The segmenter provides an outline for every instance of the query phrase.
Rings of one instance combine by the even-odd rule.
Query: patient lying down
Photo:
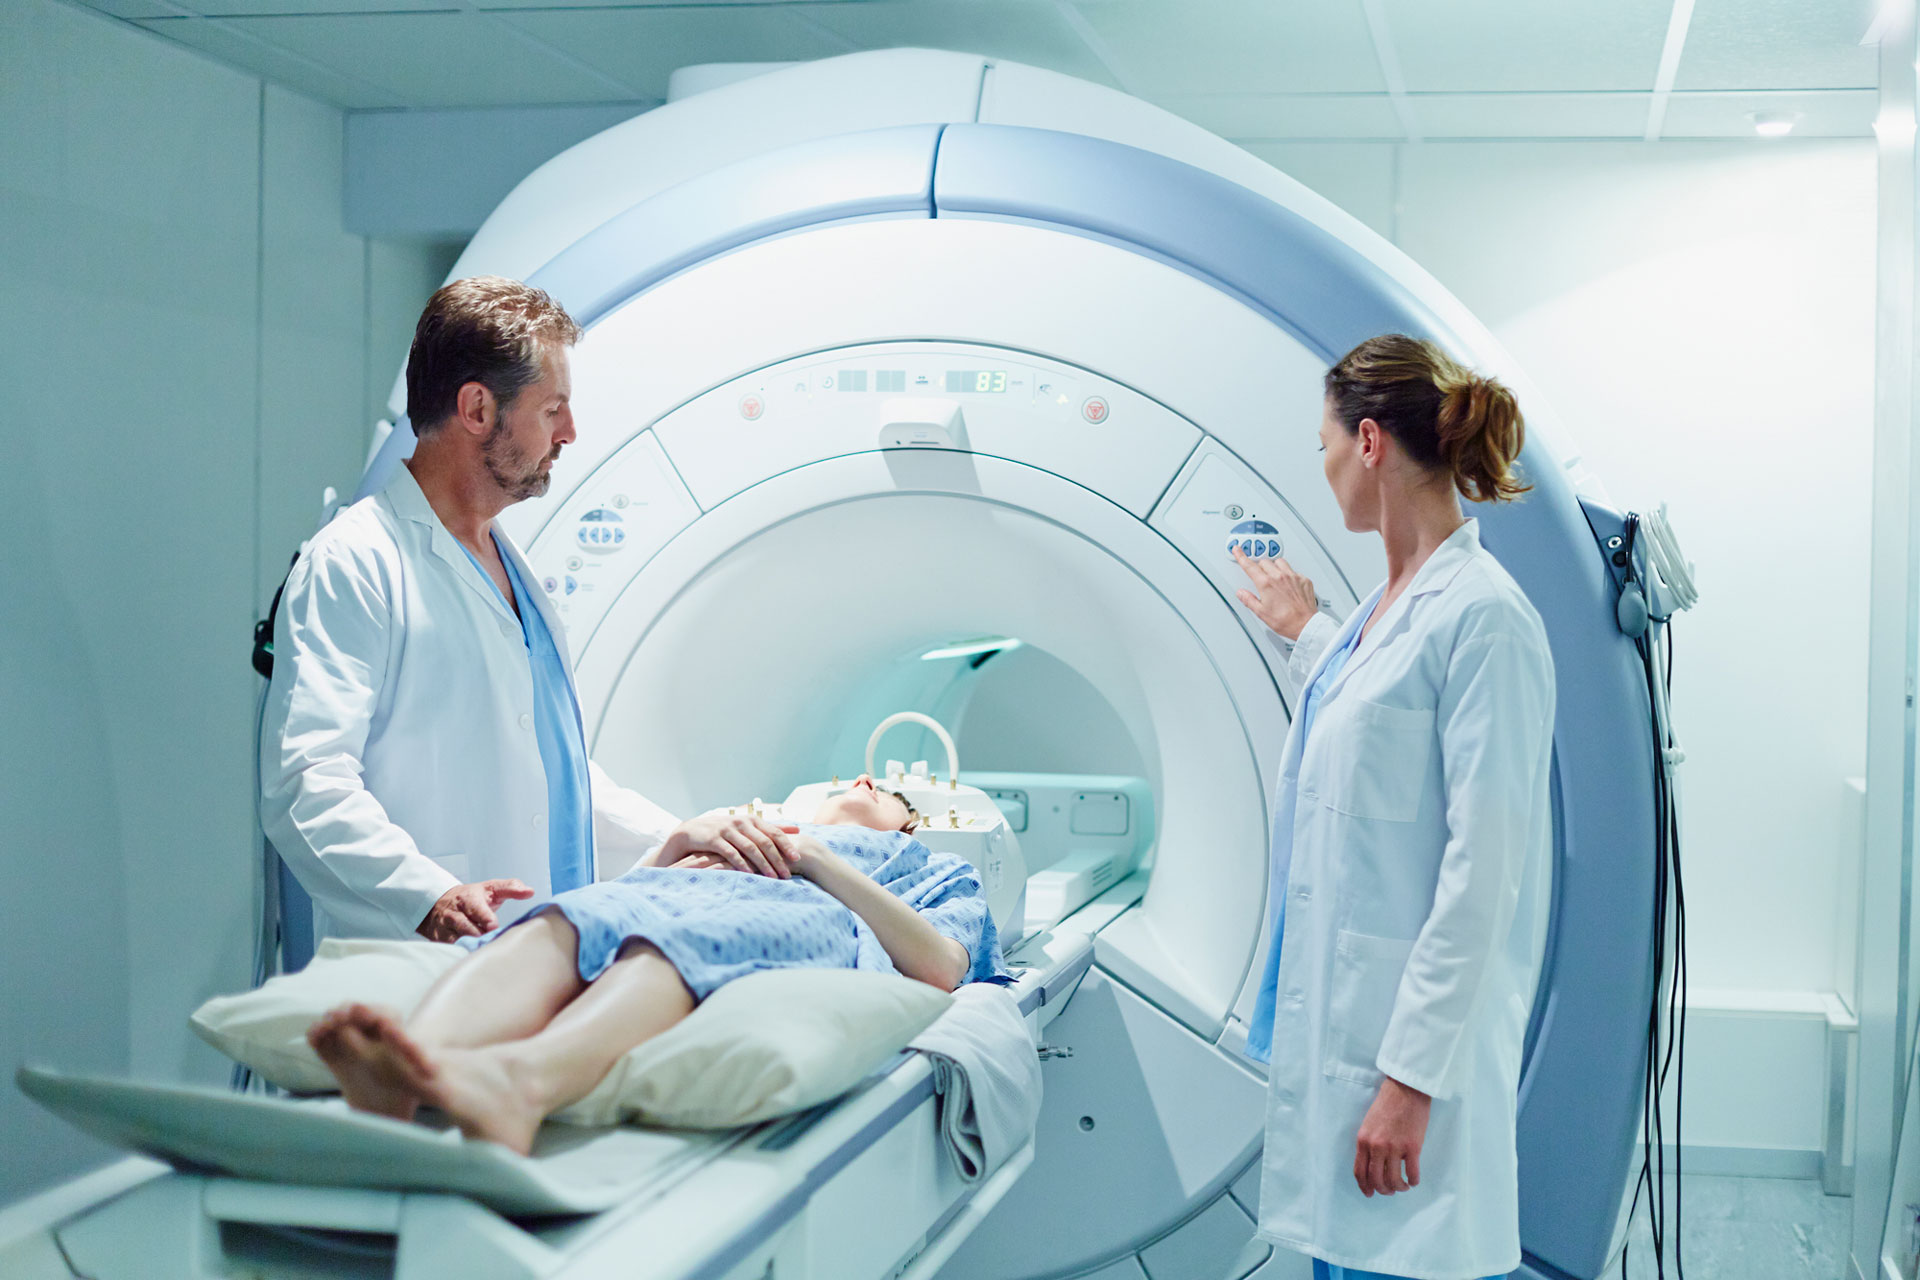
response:
[[[307,1037],[356,1109],[409,1120],[422,1104],[441,1110],[469,1137],[491,1140],[525,1154],[545,1116],[585,1096],[627,1051],[676,1024],[719,985],[758,970],[801,967],[889,970],[946,989],[1003,975],[997,938],[977,872],[963,859],[930,851],[910,834],[918,819],[903,797],[879,789],[864,775],[846,792],[821,805],[815,824],[796,828],[783,856],[789,877],[746,874],[704,854],[664,866],[638,866],[620,878],[561,894],[505,928],[461,944],[474,950],[434,985],[410,1018],[365,1003],[342,1006],[315,1023]]]

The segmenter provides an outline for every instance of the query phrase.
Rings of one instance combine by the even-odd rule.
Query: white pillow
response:
[[[404,1016],[415,1008],[435,981],[466,953],[452,944],[415,940],[323,939],[313,960],[299,972],[276,976],[254,991],[209,999],[190,1016],[190,1025],[206,1042],[280,1088],[299,1093],[335,1092],[338,1085],[305,1039],[307,1029],[325,1013],[342,1004],[360,1002],[393,1008]]]
[[[681,1023],[626,1054],[594,1091],[553,1118],[571,1123],[600,1126],[631,1118],[675,1127],[718,1128],[754,1123],[826,1102],[856,1084],[934,1021],[952,1001],[952,995],[899,975],[844,970],[796,969],[760,972],[722,986]],[[280,1087],[296,1092],[331,1092],[336,1084],[305,1040],[306,1029],[324,1013],[345,1002],[377,1003],[407,1015],[436,980],[466,953],[447,943],[328,938],[304,971],[272,979],[255,991],[210,1000],[191,1015],[192,1028],[207,1042]]]
[[[626,1117],[675,1127],[722,1128],[754,1123],[817,1105],[843,1094],[902,1049],[952,1004],[953,995],[900,975],[837,969],[767,970],[734,980],[715,991],[685,1021],[627,1053],[592,1092],[554,1117],[573,1124],[608,1125]]]

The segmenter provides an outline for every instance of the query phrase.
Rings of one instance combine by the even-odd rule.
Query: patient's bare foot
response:
[[[362,1004],[347,1004],[332,1011],[309,1028],[307,1040],[340,1084],[345,1100],[355,1109],[402,1120],[411,1120],[436,1072],[436,1066],[404,1031],[399,1018],[392,1011]]]
[[[532,1142],[545,1115],[526,1071],[513,1059],[510,1045],[470,1050],[447,1050],[437,1055],[434,1074],[422,1087],[419,1100],[446,1113],[467,1137],[493,1141],[523,1155],[530,1154]]]

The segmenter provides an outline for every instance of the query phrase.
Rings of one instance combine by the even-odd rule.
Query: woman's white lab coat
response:
[[[316,902],[318,934],[409,938],[434,902],[456,884],[517,876],[544,898],[550,889],[546,778],[535,731],[532,672],[521,623],[434,512],[409,470],[402,466],[385,490],[346,509],[311,541],[292,570],[282,595],[261,746],[262,822],[268,836]],[[590,768],[596,868],[603,858],[621,870],[664,839],[677,819]],[[564,630],[542,591],[518,605],[539,609],[571,674]],[[497,541],[528,584],[537,578],[503,531]],[[515,901],[501,913],[507,920],[529,905]]]
[[[1284,752],[1274,812],[1273,885],[1285,893],[1259,1224],[1261,1237],[1339,1265],[1425,1280],[1465,1280],[1507,1273],[1518,1266],[1516,1099],[1523,1044],[1543,944],[1551,824],[1549,786],[1555,682],[1544,629],[1524,594],[1479,542],[1476,522],[1469,521],[1436,551],[1367,635],[1323,696],[1307,743],[1297,718]],[[1356,1136],[1384,1073],[1434,1097],[1416,1188],[1394,1195],[1362,1196],[1353,1176]],[[1364,620],[1362,607],[1329,642],[1327,623],[1301,641],[1318,652],[1313,673]]]

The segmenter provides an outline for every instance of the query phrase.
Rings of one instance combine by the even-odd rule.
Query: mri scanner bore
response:
[[[797,66],[702,94],[619,125],[538,169],[490,217],[453,273],[521,278],[551,293],[583,327],[571,366],[579,437],[554,464],[550,490],[501,514],[572,657],[584,739],[595,763],[672,814],[856,776],[873,726],[904,708],[951,728],[962,774],[1019,840],[1028,898],[1011,989],[1043,1053],[1044,1100],[1031,1146],[982,1184],[956,1181],[934,1153],[938,1124],[928,1068],[911,1058],[808,1121],[754,1132],[581,1224],[512,1220],[449,1196],[464,1248],[506,1274],[544,1274],[646,1257],[661,1277],[1285,1280],[1306,1264],[1255,1236],[1266,1068],[1246,1051],[1269,940],[1271,800],[1302,675],[1295,653],[1237,600],[1247,580],[1231,552],[1276,543],[1344,625],[1385,570],[1378,544],[1346,529],[1312,442],[1326,367],[1369,336],[1407,332],[1512,385],[1527,409],[1526,500],[1482,514],[1480,540],[1538,609],[1558,677],[1540,983],[1526,1014],[1517,1121],[1521,1277],[1596,1277],[1608,1260],[1644,1100],[1660,830],[1648,680],[1633,642],[1612,622],[1622,576],[1601,545],[1626,529],[1591,477],[1570,464],[1552,415],[1482,326],[1404,255],[1300,186],[1222,140],[1121,94],[1033,69],[959,54],[895,51]],[[60,1245],[98,1274],[153,1274],[151,1259],[245,1250],[236,1222],[372,1232],[401,1277],[417,1273],[437,1241],[419,1194],[385,1190],[352,1207],[276,1181],[236,1198],[219,1177],[174,1173],[58,1225]],[[840,566],[880,559],[889,589],[823,609],[803,607]],[[361,495],[384,490],[413,441],[399,404]],[[956,780],[910,724],[888,752]],[[985,659],[921,657],[978,638],[1020,639]],[[303,1235],[301,1262],[323,1272],[333,1254]],[[683,725],[750,725],[753,732],[685,733]]]

